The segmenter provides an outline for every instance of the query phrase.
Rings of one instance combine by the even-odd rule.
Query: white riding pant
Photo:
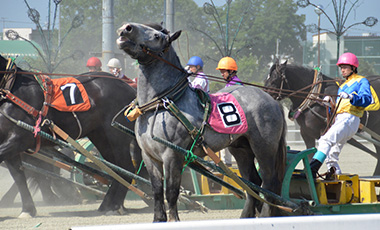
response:
[[[336,169],[336,174],[341,174],[341,170],[338,164],[339,156],[344,144],[355,135],[359,127],[360,122],[360,118],[351,114],[347,113],[342,113],[337,115],[334,123],[331,127],[319,140],[319,145],[318,150],[326,154],[326,164],[328,169],[334,166]]]

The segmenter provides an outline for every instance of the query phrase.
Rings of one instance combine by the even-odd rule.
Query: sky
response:
[[[36,28],[30,20],[27,15],[27,8],[23,0],[0,0],[0,31],[3,31],[3,28]],[[358,0],[355,8],[349,15],[345,24],[345,26],[349,26],[354,23],[364,21],[368,16],[373,16],[380,20],[380,0]],[[372,33],[380,36],[380,21],[372,28],[362,25],[355,26],[349,29],[345,35],[358,36],[364,33]],[[42,25],[47,22],[48,8],[48,0],[28,0],[29,5],[39,11]],[[309,7],[299,9],[297,13],[306,15],[306,25],[318,23],[318,17],[314,10],[314,6],[307,6]],[[332,0],[309,0],[313,3],[322,5],[326,13],[332,20],[335,24],[335,19],[334,8],[332,4]],[[332,25],[325,15],[322,14],[320,19],[321,21],[321,28],[335,31]],[[214,0],[214,3],[218,5],[223,5],[226,0]],[[194,0],[200,6],[208,0]],[[350,2],[354,2],[357,0],[348,0],[348,6],[351,6]],[[312,34],[308,32],[308,40],[310,40]],[[56,5],[52,2],[52,8]],[[347,11],[349,7],[346,8]]]

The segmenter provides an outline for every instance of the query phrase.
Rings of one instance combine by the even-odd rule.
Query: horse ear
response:
[[[287,60],[281,65],[286,66],[287,65],[287,61],[289,60]]]
[[[178,30],[180,31],[177,31],[174,33],[170,35],[169,36],[168,42],[171,43],[177,39],[178,39],[178,38],[181,34],[182,30]]]

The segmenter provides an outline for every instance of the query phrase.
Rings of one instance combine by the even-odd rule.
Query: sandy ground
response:
[[[42,202],[41,196],[38,191],[34,197],[38,213],[37,217],[29,219],[16,219],[21,210],[21,204],[19,196],[17,197],[14,205],[10,207],[0,207],[0,229],[69,229],[74,226],[103,225],[119,224],[138,223],[151,223],[153,219],[153,212],[144,202],[136,200],[125,200],[125,206],[127,209],[127,214],[122,216],[118,215],[102,215],[96,211],[100,204],[100,201],[78,205],[70,205],[48,206]],[[355,173],[364,176],[372,175],[376,162],[373,157],[353,147],[346,145],[342,151],[340,163],[344,173]],[[241,211],[240,209],[232,210],[209,210],[206,214],[199,211],[181,210],[179,214],[182,221],[190,221],[220,219],[234,219],[239,218]],[[0,197],[6,192],[12,184],[13,180],[9,175],[8,171],[0,166],[0,185]],[[305,148],[303,145],[291,145],[292,149],[296,149],[301,150]],[[323,166],[321,171],[325,171],[327,167]],[[372,145],[367,145],[372,149]]]

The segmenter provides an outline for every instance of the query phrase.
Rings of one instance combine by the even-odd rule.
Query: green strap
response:
[[[137,170],[136,174],[137,176],[140,172],[144,163],[144,161],[142,160],[139,167],[138,172]]]
[[[169,109],[172,113],[185,127],[188,131],[191,136],[192,136],[193,140],[198,132],[197,128],[188,120],[175,104],[171,101],[167,101],[165,102],[167,105],[167,109]]]
[[[197,155],[196,157],[193,153],[193,149],[197,141],[198,140],[201,133],[201,129],[199,129],[199,130],[196,137],[195,138],[191,147],[190,150],[187,150],[187,155],[185,157],[185,161],[186,163],[181,173],[182,174],[188,165],[189,164],[193,162],[197,159]]]

